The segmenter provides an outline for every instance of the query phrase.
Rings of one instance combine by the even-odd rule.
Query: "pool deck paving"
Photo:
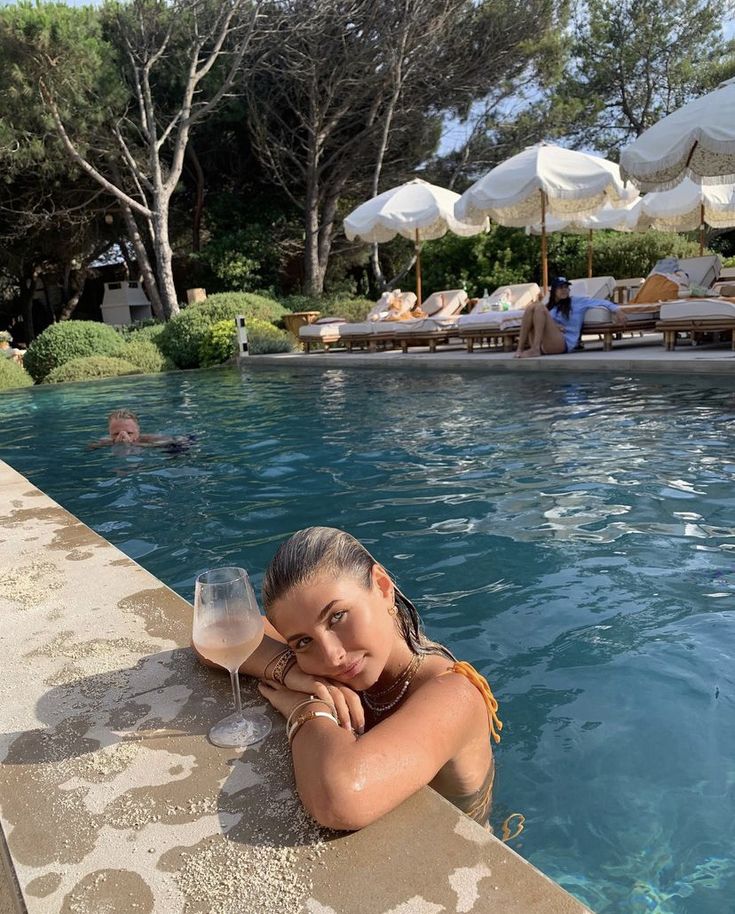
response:
[[[187,602],[7,466],[0,461],[0,639],[5,664],[0,686],[3,728],[0,738],[1,910],[43,914],[206,914],[440,914],[445,911],[481,914],[583,914],[587,909],[508,847],[427,787],[374,825],[352,834],[326,832],[305,815],[296,795],[283,723],[273,711],[274,731],[260,746],[241,753],[212,746],[205,736],[211,725],[230,710],[229,678],[199,665],[189,647],[191,608]],[[263,704],[253,686],[243,683],[244,705]]]
[[[240,360],[256,366],[295,364],[317,367],[336,367],[377,368],[390,364],[391,369],[402,368],[413,370],[511,371],[572,373],[589,371],[634,374],[647,373],[666,374],[729,375],[735,377],[735,352],[720,345],[693,346],[681,344],[672,352],[665,351],[658,333],[616,342],[612,350],[605,352],[598,340],[585,340],[585,350],[562,355],[517,359],[510,353],[478,348],[471,354],[458,344],[440,347],[435,353],[430,353],[428,347],[414,347],[404,354],[399,349],[374,352],[358,351],[349,352],[343,349],[315,350],[308,354],[303,352],[245,357]]]

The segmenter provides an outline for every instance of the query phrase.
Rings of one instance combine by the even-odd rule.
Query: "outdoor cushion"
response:
[[[311,324],[305,325],[299,328],[299,339],[319,339],[339,335],[341,327],[347,322],[342,318],[323,318]]]
[[[470,314],[459,316],[457,323],[459,328],[483,326],[498,327],[497,316],[517,311],[521,311],[537,300],[541,290],[537,283],[525,283],[497,288],[489,298],[491,302],[501,302],[510,292],[510,298],[514,306],[508,311],[487,310],[485,304],[486,300],[480,299]]]
[[[662,304],[660,311],[660,319],[663,323],[668,320],[677,321],[686,320],[731,318],[735,321],[735,303],[721,299],[697,298],[691,298]]]
[[[526,309],[514,309],[509,311],[499,312],[500,311],[466,315],[461,317],[458,323],[458,331],[480,331],[486,329],[490,331],[498,331],[519,328]]]

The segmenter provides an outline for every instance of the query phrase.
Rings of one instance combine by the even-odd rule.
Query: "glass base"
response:
[[[218,722],[210,731],[208,735],[210,742],[219,747],[244,749],[261,741],[270,733],[272,726],[270,719],[263,714],[256,712],[236,713],[232,714]]]

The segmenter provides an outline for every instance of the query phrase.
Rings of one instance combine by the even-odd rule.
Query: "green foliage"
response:
[[[168,363],[161,351],[152,341],[143,338],[139,339],[134,338],[125,344],[120,356],[125,360],[140,368],[145,373],[158,373],[166,370]]]
[[[425,245],[425,255],[422,259],[424,295],[440,289],[465,288],[471,297],[481,295],[485,287],[490,291],[502,285],[540,281],[540,239],[535,236],[527,236],[523,230],[505,228],[493,225],[488,233],[467,238],[450,235]],[[611,275],[619,279],[647,275],[656,261],[665,256],[691,257],[698,255],[699,245],[678,234],[651,231],[644,233],[596,232],[593,237],[593,275]],[[556,233],[548,237],[549,275],[560,274],[574,279],[587,276],[587,236]],[[404,290],[411,287],[404,281]]]
[[[613,154],[664,116],[709,88],[719,72],[717,65],[724,50],[721,29],[725,7],[717,0],[590,0],[579,7],[581,16],[575,27],[576,40],[572,49],[573,62],[559,83],[559,99],[576,104],[576,119],[570,122],[571,131],[579,141]]]
[[[272,324],[256,318],[246,320],[249,351],[251,355],[268,354],[295,351],[296,344],[291,334],[277,328]]]
[[[160,323],[154,320],[148,321],[127,326],[120,329],[120,333],[126,341],[133,341],[146,340],[155,343],[165,327],[165,323]]]
[[[199,363],[203,368],[221,364],[234,357],[237,352],[237,344],[236,329],[233,321],[230,319],[217,322],[208,327],[207,331],[200,344],[199,355]]]
[[[12,359],[5,357],[0,352],[0,391],[19,388],[29,386],[33,384],[33,380],[24,367],[16,362]]]
[[[24,358],[24,365],[36,382],[42,382],[51,371],[69,361],[87,356],[119,356],[124,347],[124,342],[113,328],[102,323],[89,321],[67,321],[51,325],[33,341]]]
[[[44,383],[57,383],[98,379],[137,374],[141,374],[142,370],[125,359],[102,356],[91,356],[73,359],[53,369],[44,379]]]
[[[212,294],[204,301],[190,306],[185,310],[200,312],[206,314],[212,322],[235,317],[240,314],[273,323],[279,322],[287,310],[279,302],[274,299],[261,294],[232,292]]]
[[[199,367],[202,349],[207,343],[211,326],[225,320],[233,321],[236,316],[243,314],[247,317],[270,322],[280,320],[287,310],[273,299],[252,293],[237,293],[232,292],[213,295],[203,302],[192,305],[166,324],[158,340],[158,344],[164,354],[173,364],[182,369]]]
[[[322,309],[323,316],[331,316],[331,315],[343,317],[350,322],[359,322],[365,320],[368,313],[375,304],[375,301],[363,298],[341,298],[337,297],[327,313]]]

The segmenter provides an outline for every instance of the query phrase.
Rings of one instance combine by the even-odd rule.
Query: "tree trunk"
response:
[[[83,292],[88,274],[88,268],[74,271],[73,275],[74,279],[70,277],[67,289],[66,302],[59,315],[58,320],[63,321],[70,319],[79,302]]]
[[[194,207],[192,217],[192,248],[193,252],[199,252],[201,249],[201,229],[204,206],[204,173],[199,159],[191,142],[190,141],[187,150],[187,155],[191,162],[196,183]]]
[[[321,270],[319,251],[319,203],[315,188],[311,187],[307,191],[305,214],[304,293],[310,296],[317,297],[323,293],[324,275]]]
[[[158,283],[158,287],[165,316],[167,320],[176,315],[180,312],[174,283],[172,265],[172,252],[169,239],[168,218],[168,205],[161,202],[157,208],[153,220],[154,242],[154,252],[156,260],[156,272]]]
[[[139,273],[142,279],[143,285],[155,316],[157,320],[165,320],[164,309],[158,291],[155,275],[136,221],[130,208],[122,203],[121,207],[128,231],[128,237],[134,249]]]
[[[35,333],[33,319],[33,300],[35,292],[35,285],[37,274],[37,269],[33,268],[29,273],[26,273],[21,292],[21,313],[23,317],[23,326],[26,345],[30,345],[35,338]]]

